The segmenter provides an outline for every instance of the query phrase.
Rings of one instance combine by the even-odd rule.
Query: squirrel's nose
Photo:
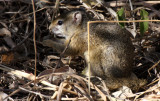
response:
[[[52,27],[50,24],[49,29],[50,32],[52,28]]]

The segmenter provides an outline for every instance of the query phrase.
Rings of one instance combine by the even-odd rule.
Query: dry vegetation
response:
[[[136,54],[134,66],[134,73],[140,78],[146,79],[148,82],[144,87],[139,89],[139,91],[133,92],[127,87],[123,87],[124,89],[117,91],[109,92],[102,80],[102,85],[95,86],[90,82],[91,90],[89,95],[87,78],[83,77],[79,75],[85,66],[84,60],[82,58],[78,57],[71,59],[67,57],[63,57],[63,54],[59,54],[54,50],[50,49],[52,48],[45,47],[41,44],[43,37],[49,34],[48,27],[53,18],[60,14],[57,12],[62,12],[71,10],[77,8],[85,9],[89,12],[96,18],[110,21],[115,19],[115,14],[121,7],[125,7],[125,19],[128,21],[135,19],[136,20],[140,20],[140,9],[145,9],[149,14],[149,19],[154,20],[160,20],[160,1],[156,0],[151,1],[147,0],[116,0],[106,0],[104,4],[100,5],[101,4],[96,5],[92,3],[89,5],[84,2],[83,4],[76,0],[65,0],[60,2],[53,0],[35,0],[35,14],[36,19],[34,19],[33,6],[31,0],[0,0],[0,58],[0,100],[5,99],[3,98],[16,101],[20,100],[31,100],[35,101],[44,100],[44,101],[51,100],[83,100],[92,100],[90,101],[99,100],[134,100],[156,100],[160,99],[160,92],[159,83],[160,70],[159,72],[160,64],[160,22],[149,22],[149,27],[148,31],[141,35],[139,29],[140,31],[139,23],[135,23],[135,25],[132,23],[126,23],[126,27],[130,29],[133,35],[137,35],[132,40],[135,47],[135,52]],[[35,72],[35,62],[36,64],[36,73],[37,77],[34,76]],[[33,33],[35,32],[35,39],[34,41]],[[36,26],[33,25],[36,21]],[[33,43],[36,42],[36,47]]]

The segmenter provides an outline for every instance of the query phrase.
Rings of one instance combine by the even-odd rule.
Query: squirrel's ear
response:
[[[82,19],[82,12],[78,11],[77,11],[73,13],[73,22],[77,24],[78,25],[81,23]]]

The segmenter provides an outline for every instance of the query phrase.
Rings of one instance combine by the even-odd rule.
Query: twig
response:
[[[35,69],[34,73],[35,77],[35,82],[34,82],[36,85],[36,74],[37,60],[37,53],[36,42],[36,38],[35,40],[36,36],[35,34],[36,30],[36,18],[35,9],[34,0],[32,0],[33,13],[34,17],[34,24],[33,37],[34,44],[35,58]]]
[[[61,0],[56,0],[55,7],[52,18],[52,21],[56,15],[57,16],[58,11],[59,7],[59,1]]]
[[[99,93],[103,100],[103,101],[107,101],[107,95],[106,95],[95,85],[91,82],[89,83],[91,87],[92,87]],[[85,81],[88,82],[88,80],[80,76],[73,74],[71,75],[69,75],[75,78],[80,78]]]
[[[42,96],[48,98],[49,98],[51,97],[40,93],[28,90],[22,87],[19,87],[19,89],[27,92],[32,93],[36,95]]]
[[[132,21],[88,21],[91,23],[120,23],[118,22],[122,23],[126,23],[137,22],[160,22],[160,20],[136,20]]]
[[[77,98],[61,98],[61,100],[68,101],[85,101],[89,100],[85,97],[79,97]]]
[[[86,97],[89,101],[94,101],[93,98],[90,97],[90,96],[84,88],[80,87],[77,83],[73,83],[73,88],[82,95]]]
[[[4,65],[0,64],[0,68],[1,70],[9,72],[13,71],[15,70]]]
[[[151,76],[150,71],[152,69],[156,67],[160,62],[160,60],[156,63],[150,68],[148,70],[149,75]]]
[[[91,77],[90,73],[91,75],[90,71],[91,73],[90,68],[91,70],[90,61],[90,22],[87,22],[87,26],[88,38],[88,62],[87,60],[88,64],[88,75],[89,73],[88,78],[89,76],[88,83],[89,93],[90,95],[90,75]]]
[[[152,87],[151,87],[143,92],[140,93],[140,94],[135,97],[133,101],[137,101],[138,98],[146,93],[147,93],[159,88],[159,86],[155,85]]]
[[[132,20],[134,21],[135,19],[135,17],[133,11],[133,6],[131,0],[129,0],[130,8],[131,8]],[[136,31],[136,27],[135,22],[133,22],[133,30]]]
[[[7,99],[13,95],[19,92],[20,90],[20,88],[19,88],[13,92],[3,99],[5,101],[5,99]],[[25,87],[32,83],[34,81],[31,81],[26,84],[21,87]]]
[[[72,36],[70,38],[68,43],[67,44],[67,45],[61,54],[60,53],[60,58],[55,68],[56,68],[57,68],[60,63],[61,60],[63,55],[68,48],[72,38],[75,34],[76,33],[72,34]],[[55,69],[55,70],[56,70],[57,69]]]
[[[151,4],[149,5],[159,4],[160,2],[160,1],[144,1],[140,2],[136,2],[132,4],[134,5],[138,5]],[[108,5],[112,7],[123,6],[125,6],[127,4],[125,3],[120,2],[122,1],[117,1],[117,3],[114,1],[106,3]]]

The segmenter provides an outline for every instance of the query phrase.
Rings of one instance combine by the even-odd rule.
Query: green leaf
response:
[[[149,26],[148,22],[140,22],[140,32],[142,36],[146,31],[147,31]],[[142,20],[149,20],[148,13],[148,12],[143,9],[140,11],[141,19]]]
[[[117,11],[118,20],[120,21],[124,21],[125,20],[124,13],[124,8],[121,8],[121,9]],[[125,25],[125,23],[118,23],[122,26],[120,27],[124,27]]]

